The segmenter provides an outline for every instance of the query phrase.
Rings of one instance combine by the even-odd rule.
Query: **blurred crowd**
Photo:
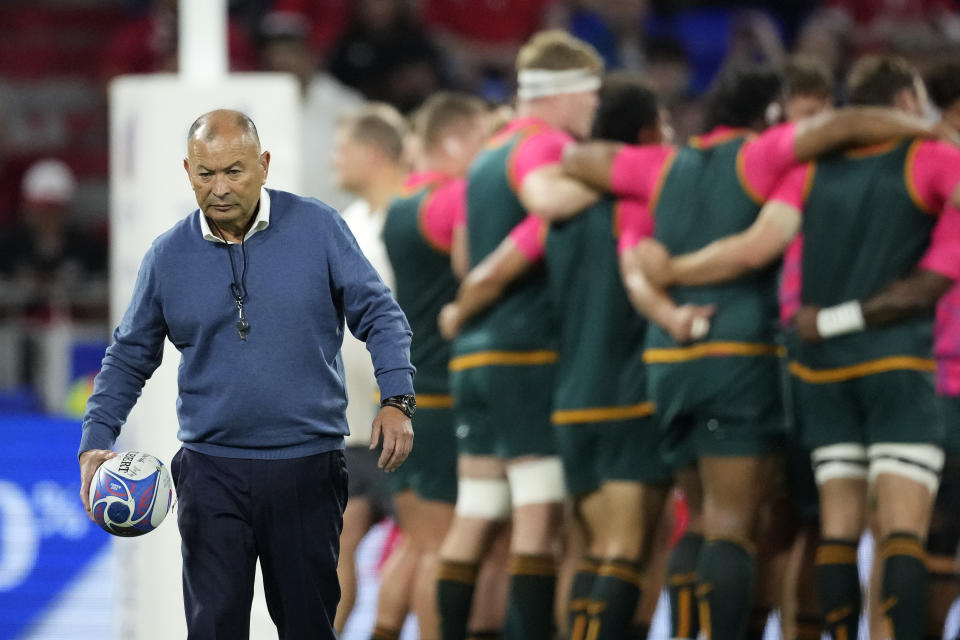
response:
[[[960,13],[957,0],[844,0],[759,2],[707,0],[234,0],[230,1],[229,60],[232,71],[269,70],[295,74],[303,88],[304,130],[302,191],[342,208],[350,202],[327,170],[337,119],[367,101],[387,102],[407,115],[438,89],[466,90],[494,104],[511,102],[515,86],[514,60],[521,44],[537,29],[563,27],[600,51],[608,69],[641,73],[658,92],[680,140],[701,130],[702,94],[719,71],[741,61],[766,62],[782,67],[792,54],[801,54],[822,64],[834,80],[841,79],[853,60],[866,53],[890,52],[902,55],[922,70],[960,51]],[[177,66],[177,0],[7,0],[0,9],[4,41],[0,46],[0,345],[13,356],[0,369],[0,391],[38,386],[37,347],[25,336],[42,336],[44,326],[63,319],[92,325],[107,340],[107,85],[119,74],[175,71]]]

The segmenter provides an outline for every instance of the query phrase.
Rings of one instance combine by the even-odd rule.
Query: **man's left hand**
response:
[[[402,410],[391,406],[383,406],[373,421],[371,437],[370,449],[374,450],[380,442],[382,436],[382,452],[378,462],[379,467],[388,472],[396,470],[405,460],[412,450],[414,435],[410,418]]]
[[[817,317],[821,307],[809,305],[811,306],[802,306],[793,319],[793,325],[799,337],[806,342],[818,342],[822,340],[817,328]]]

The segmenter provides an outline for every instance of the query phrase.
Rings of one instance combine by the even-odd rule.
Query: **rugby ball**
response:
[[[102,464],[93,477],[90,488],[89,501],[94,521],[108,533],[123,537],[139,536],[151,531],[161,524],[169,509],[172,499],[172,479],[165,465],[154,456],[141,452],[122,452]]]

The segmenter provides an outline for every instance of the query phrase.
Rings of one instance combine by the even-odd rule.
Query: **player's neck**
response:
[[[558,129],[565,129],[563,115],[560,110],[556,108],[553,102],[548,102],[542,99],[520,102],[517,108],[517,119],[530,118],[535,118],[543,121],[552,127]]]
[[[465,167],[461,166],[464,164],[440,153],[435,154],[427,154],[420,168],[420,173],[437,173],[452,177],[457,177],[465,174]]]
[[[359,195],[369,205],[372,212],[379,212],[384,211],[391,200],[401,191],[405,177],[406,172],[398,166],[379,172],[369,183]]]

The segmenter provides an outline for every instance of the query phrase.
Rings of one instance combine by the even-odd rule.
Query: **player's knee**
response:
[[[650,528],[645,521],[643,502],[643,488],[638,482],[633,486],[620,486],[618,491],[608,491],[603,510],[590,526],[606,538],[608,548],[615,552],[615,557],[633,558],[640,551],[645,531]],[[608,489],[609,484],[600,490]]]
[[[931,495],[935,494],[939,485],[940,474],[943,468],[944,456],[943,450],[938,446],[927,444],[897,443],[879,443],[870,446],[867,450],[867,456],[869,460],[869,480],[872,484],[880,474],[890,474],[922,484],[928,489]]]
[[[821,534],[826,538],[858,539],[864,527],[866,492],[866,486],[869,468],[866,449],[860,443],[841,443],[814,449],[811,453],[811,460],[820,495]]]
[[[755,534],[756,514],[747,513],[742,510],[730,508],[711,508],[707,507],[704,516],[704,525],[707,536],[714,537],[743,539],[754,540]]]
[[[811,453],[811,460],[817,485],[821,487],[833,480],[866,480],[868,475],[868,461],[866,448],[856,443],[841,443],[814,449]]]
[[[457,515],[466,518],[475,518],[494,521],[503,521],[510,519],[511,509],[511,501],[510,486],[505,478],[479,478],[461,477],[458,482],[458,491],[455,511]]]
[[[565,497],[565,487],[562,463],[559,457],[549,456],[513,464],[508,467],[507,472],[510,493],[515,507],[531,505],[562,502]]]

